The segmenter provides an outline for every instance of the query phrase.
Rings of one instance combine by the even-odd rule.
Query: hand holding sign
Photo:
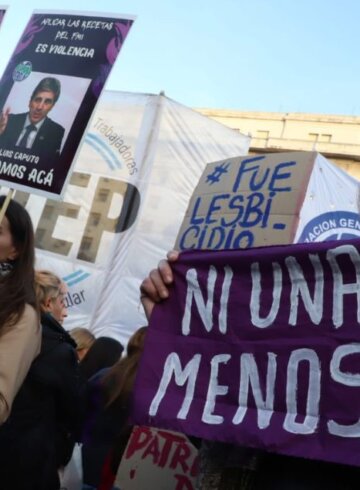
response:
[[[101,13],[61,12],[35,11],[31,18],[0,81],[0,107],[12,106],[13,112],[7,110],[0,115],[0,149],[2,153],[0,179],[3,185],[57,199],[62,198],[70,177],[80,143],[111,69],[133,22],[133,17],[118,15],[109,16]],[[6,154],[1,150],[6,149]]]
[[[153,269],[143,281],[140,287],[141,294],[140,298],[145,311],[146,316],[149,321],[155,303],[159,303],[169,297],[169,287],[173,282],[173,275],[171,267],[171,263],[176,261],[180,254],[174,250],[167,253],[167,260],[164,259],[159,262],[157,269]]]
[[[10,108],[9,107],[4,111],[6,112],[1,112],[0,117],[0,134],[3,134],[6,128],[8,121],[8,117],[10,112]]]
[[[358,468],[340,467],[338,462],[359,467],[359,422],[354,389],[359,389],[358,369],[350,363],[359,349],[357,284],[360,276],[358,267],[360,250],[351,242],[332,249],[309,242],[338,238],[338,226],[356,229],[359,203],[353,197],[358,191],[358,184],[343,175],[320,155],[307,153],[284,154],[234,158],[208,165],[192,198],[177,240],[176,249],[189,250],[172,268],[172,295],[154,310],[134,399],[135,421],[179,430],[213,442],[214,452],[208,456],[210,465],[217,465],[219,480],[227,473],[217,459],[219,441],[227,442],[231,461],[235,462],[234,480],[242,472],[243,458],[233,458],[237,448],[243,453],[244,447],[272,451],[257,461],[256,453],[250,454],[256,473],[256,488],[288,488],[295,485],[300,488],[338,488]],[[158,281],[164,266],[160,263],[157,275],[153,271],[147,280],[155,279],[154,291],[163,286]],[[270,255],[281,249],[264,245],[285,244],[282,259]],[[195,249],[223,250],[212,257]],[[273,472],[275,466],[291,468],[287,476],[281,470]],[[295,249],[288,244],[293,241],[308,242]],[[328,199],[327,194],[341,196],[336,202]],[[229,251],[261,245],[253,250]],[[294,456],[284,461],[279,453]],[[178,398],[182,389],[184,394],[181,406]],[[336,472],[341,481],[340,485],[333,477]],[[144,405],[144,393],[150,396]],[[143,291],[150,292],[148,283]]]

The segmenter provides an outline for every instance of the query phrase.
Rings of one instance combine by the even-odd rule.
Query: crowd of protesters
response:
[[[10,200],[0,227],[0,490],[59,490],[61,476],[72,457],[75,444],[80,442],[83,473],[82,490],[117,490],[113,482],[132,429],[130,422],[132,389],[143,348],[147,327],[140,327],[129,340],[125,353],[122,345],[114,339],[105,337],[95,338],[87,328],[80,327],[68,332],[61,326],[67,315],[64,299],[67,293],[65,284],[54,272],[34,269],[34,235],[31,220],[26,210],[14,200]],[[320,490],[350,490],[358,487],[359,469],[343,465],[277,455],[253,449],[210,441],[194,440],[199,449],[200,465],[196,488],[204,490]],[[174,279],[171,264],[178,259],[178,252],[172,252],[141,283],[141,299],[148,321],[155,304],[164,301],[169,297]],[[4,197],[0,197],[0,209],[4,202]]]
[[[65,282],[51,271],[34,269],[35,255],[33,226],[28,211],[14,200],[9,201],[0,227],[0,490],[59,490],[61,477],[72,456],[75,443],[82,442],[83,489],[93,490],[100,488],[111,490],[121,458],[131,432],[128,420],[131,392],[144,341],[146,327],[140,328],[129,341],[125,357],[120,342],[108,337],[95,338],[87,328],[80,327],[68,332],[61,326],[68,315],[64,300],[67,293]],[[5,198],[0,196],[0,209],[4,204]]]

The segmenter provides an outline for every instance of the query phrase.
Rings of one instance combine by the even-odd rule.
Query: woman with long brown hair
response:
[[[35,258],[33,226],[28,212],[16,201],[10,200],[3,219],[0,225],[0,425],[4,422],[9,416],[14,399],[27,374],[33,360],[40,351],[41,335],[34,284],[34,262]],[[4,204],[5,196],[0,196],[0,210]]]
[[[91,413],[84,434],[84,441],[82,450],[83,456],[83,473],[84,489],[96,489],[102,484],[101,488],[109,488],[104,483],[115,479],[115,475],[132,429],[128,421],[131,405],[131,396],[139,363],[143,350],[147,327],[145,326],[139,328],[130,338],[127,346],[126,355],[110,368],[101,372],[90,381],[92,385],[90,400],[92,407],[89,411],[97,414],[92,420]],[[110,470],[110,475],[105,473]]]
[[[67,315],[64,299],[66,292],[66,286],[60,278],[50,271],[43,270],[35,272],[35,290],[41,313],[41,351],[33,362],[25,379],[15,399],[10,417],[0,428],[0,490],[60,490],[59,470],[70,460],[76,436],[80,431],[82,410],[81,401],[81,388],[76,351],[76,344],[62,326],[62,322]]]
[[[118,361],[108,372],[103,378],[102,383],[107,399],[106,407],[114,406],[113,407],[117,406],[120,410],[124,407],[128,408],[129,399],[131,394],[135,379],[140,358],[142,354],[147,330],[147,326],[143,326],[138,329],[131,337],[128,342],[126,352],[126,356]]]

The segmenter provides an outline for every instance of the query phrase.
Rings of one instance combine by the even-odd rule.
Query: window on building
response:
[[[36,242],[37,246],[40,242],[40,245],[43,241],[45,236],[46,230],[42,228],[38,228],[36,231]]]
[[[319,133],[309,133],[309,138],[310,140],[315,142],[318,141],[319,135]]]
[[[309,133],[309,139],[314,142],[331,142],[332,136],[331,134],[319,133]]]
[[[67,243],[66,241],[57,239],[53,245],[54,250],[59,250],[64,249],[65,246],[66,248]]]
[[[99,213],[94,212],[90,214],[90,226],[97,226],[99,223],[101,218],[101,214]]]
[[[72,218],[77,218],[78,212],[78,210],[76,209],[68,208],[66,211],[66,216]]]
[[[98,200],[102,202],[106,202],[109,194],[109,189],[105,189],[103,188],[99,190],[98,195]]]
[[[82,251],[86,251],[90,249],[93,241],[91,237],[83,237],[82,241],[81,246]]]
[[[88,183],[90,179],[90,175],[88,174],[82,174],[84,173],[74,171],[71,176],[71,178],[70,183],[81,187],[87,187]]]
[[[263,130],[257,130],[256,133],[256,138],[267,139],[269,138],[269,131]]]
[[[44,208],[43,212],[43,216],[41,216],[45,219],[51,219],[53,214],[54,208],[54,206],[48,205],[47,204]]]

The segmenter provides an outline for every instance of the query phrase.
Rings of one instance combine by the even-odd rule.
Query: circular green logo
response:
[[[23,61],[17,65],[13,72],[13,80],[16,81],[22,81],[28,77],[31,74],[32,70],[32,63],[29,61]]]

